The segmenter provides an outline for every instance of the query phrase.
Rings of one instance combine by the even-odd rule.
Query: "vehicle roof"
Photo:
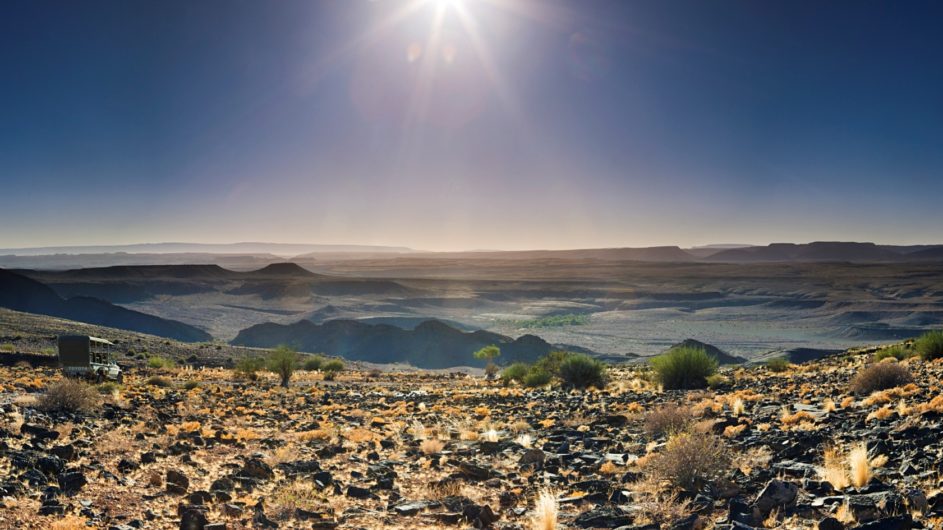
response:
[[[108,345],[114,345],[114,343],[105,339],[92,336],[82,335],[63,335],[59,338],[74,339],[87,339],[91,342]]]

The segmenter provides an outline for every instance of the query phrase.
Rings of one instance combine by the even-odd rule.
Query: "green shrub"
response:
[[[317,356],[311,356],[306,358],[303,365],[303,369],[307,371],[316,371],[320,369],[324,361],[323,357]]]
[[[606,368],[605,364],[584,354],[570,354],[564,359],[560,365],[560,377],[565,384],[577,388],[584,388],[591,387],[604,388],[606,384]]]
[[[503,383],[507,385],[514,381],[522,383],[530,370],[530,366],[525,363],[518,362],[509,366],[502,371],[500,377]]]
[[[257,372],[261,370],[265,367],[265,359],[261,357],[246,357],[239,360],[236,364],[234,369],[237,374],[248,379],[253,380],[257,379]]]
[[[192,390],[199,387],[200,385],[201,384],[197,381],[189,380],[191,381],[187,381],[184,385],[185,390]]]
[[[324,373],[324,380],[333,381],[338,373],[342,372],[345,368],[343,361],[336,359],[331,359],[322,364],[321,369]]]
[[[172,386],[172,381],[166,377],[156,376],[152,376],[145,381],[147,385],[166,388]]]
[[[164,357],[158,356],[152,356],[147,359],[148,367],[154,369],[170,369],[174,367],[175,363],[172,359]]]
[[[74,379],[64,378],[49,385],[43,395],[39,396],[36,407],[42,410],[52,412],[67,412],[90,413],[96,409],[100,401],[99,395],[95,389],[86,383]]]
[[[659,381],[665,389],[694,389],[707,387],[707,378],[715,373],[718,367],[718,361],[707,353],[703,348],[687,346],[680,346],[670,350],[666,353],[652,359],[651,364],[657,375]]]
[[[706,384],[708,388],[713,389],[717,389],[729,383],[728,377],[719,373],[715,373],[705,378]]]
[[[549,374],[553,377],[560,377],[560,366],[570,353],[563,351],[551,351],[545,356],[539,359],[535,364],[535,368],[543,371]]]
[[[120,386],[115,382],[107,381],[95,386],[99,393],[106,395],[114,394],[120,390]]]
[[[922,335],[915,341],[914,348],[917,353],[925,360],[931,360],[943,357],[943,331],[931,331]]]
[[[788,359],[784,357],[777,357],[772,359],[771,359],[765,363],[766,368],[773,372],[779,373],[784,372],[789,369],[790,363]]]
[[[861,370],[853,379],[851,385],[853,391],[857,394],[862,395],[866,395],[875,391],[887,389],[906,385],[913,382],[913,377],[907,368],[896,363],[890,362],[872,364]]]
[[[540,368],[535,366],[527,373],[523,380],[524,386],[531,388],[544,386],[550,383],[552,379],[552,375]]]
[[[878,351],[873,354],[872,359],[875,362],[879,362],[885,359],[892,358],[900,361],[915,355],[915,351],[906,349],[899,345],[894,345]]]
[[[269,370],[279,375],[281,386],[285,387],[289,386],[290,379],[298,363],[298,355],[296,351],[290,347],[283,345],[278,347],[269,354],[266,364]]]
[[[7,353],[12,353],[16,350],[15,349],[14,345],[9,343],[5,343],[1,345],[0,346],[0,352]]]

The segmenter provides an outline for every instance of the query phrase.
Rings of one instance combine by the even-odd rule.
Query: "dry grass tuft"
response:
[[[866,395],[873,392],[907,385],[913,382],[913,376],[906,367],[896,363],[877,363],[866,367],[857,374],[853,379],[851,383],[851,388],[853,392],[859,395]]]
[[[645,431],[651,436],[657,436],[679,432],[688,427],[694,421],[694,414],[690,408],[682,405],[674,404],[666,404],[652,411],[645,415],[644,424]]]
[[[815,417],[812,413],[802,410],[790,414],[788,406],[784,406],[782,412],[781,421],[784,426],[792,426],[807,422],[814,423]]]
[[[85,530],[88,528],[87,521],[85,518],[73,515],[67,515],[49,525],[49,530]]]
[[[871,480],[872,474],[871,466],[866,445],[862,443],[856,445],[849,451],[848,456],[849,475],[852,485],[858,488],[865,486]]]
[[[890,406],[884,406],[869,413],[866,418],[866,422],[870,422],[872,420],[885,420],[889,418],[894,415],[894,409]]]
[[[646,463],[646,469],[654,480],[667,482],[675,486],[694,492],[705,482],[716,478],[729,469],[730,463],[730,455],[720,438],[711,434],[695,432],[682,432],[671,436],[662,451],[652,456]]]
[[[667,491],[657,480],[650,477],[634,483],[631,487],[635,497],[635,504],[643,521],[662,527],[669,527],[674,523],[686,517],[691,513],[689,500],[680,501],[676,492]]]
[[[43,395],[38,398],[36,405],[41,410],[56,412],[74,412],[89,413],[96,410],[100,402],[100,396],[94,388],[83,382],[73,379],[63,378],[51,384]]]
[[[443,450],[445,445],[442,441],[437,439],[430,438],[428,439],[422,440],[419,447],[421,452],[426,455],[434,455],[439,453]]]
[[[751,447],[736,459],[737,465],[739,470],[747,476],[755,469],[764,468],[768,465],[772,458],[772,451],[767,447]]]
[[[869,460],[867,448],[863,442],[855,445],[845,453],[833,445],[825,449],[823,456],[823,465],[819,472],[823,480],[828,481],[837,491],[852,486],[860,488],[868,484],[873,476],[873,469],[881,467],[888,461],[887,456],[881,455]]]
[[[531,525],[531,530],[556,530],[558,523],[558,516],[559,508],[557,499],[555,493],[549,490],[544,490],[539,493],[535,502]]]

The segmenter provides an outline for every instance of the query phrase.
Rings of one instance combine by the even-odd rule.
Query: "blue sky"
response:
[[[59,2],[11,0],[0,7],[0,247],[169,241],[229,242],[238,241],[387,244],[435,250],[483,248],[563,248],[839,239],[891,243],[943,242],[939,204],[943,181],[943,6],[938,2],[514,0],[132,1]]]

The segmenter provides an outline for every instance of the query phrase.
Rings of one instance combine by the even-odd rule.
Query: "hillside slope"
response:
[[[58,317],[72,320],[166,337],[189,342],[207,341],[213,338],[203,330],[183,323],[166,319],[127,309],[99,299],[87,297],[62,298],[49,287],[39,282],[12,272],[0,269],[0,307],[26,312]]]
[[[373,325],[353,320],[338,319],[319,324],[306,320],[287,325],[269,323],[256,325],[241,331],[231,343],[240,346],[271,347],[281,344],[288,344],[301,350],[341,356],[353,360],[381,363],[403,362],[422,368],[436,369],[458,366],[482,366],[484,362],[474,359],[472,353],[485,346],[496,343],[501,349],[500,362],[533,361],[549,352],[554,347],[535,335],[525,335],[517,339],[485,331],[464,332],[439,321],[431,320],[422,323],[410,330],[383,324]]]

